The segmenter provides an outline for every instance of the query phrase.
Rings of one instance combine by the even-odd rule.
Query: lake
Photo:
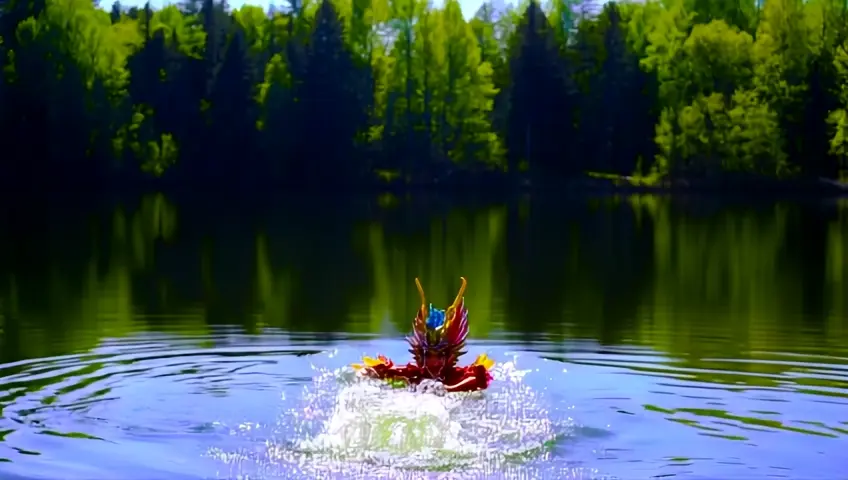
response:
[[[664,477],[700,479],[844,479],[848,439],[848,201],[760,201],[652,196],[573,198],[452,199],[411,196],[291,197],[235,202],[219,197],[149,195],[122,201],[72,198],[6,203],[0,215],[0,478],[70,480],[395,478],[636,479]],[[409,358],[404,341],[419,302],[413,279],[419,277],[433,302],[446,307],[457,291],[460,276],[466,277],[471,338],[465,363],[484,351],[496,361],[494,384],[483,393],[457,394],[395,390],[355,379],[348,364],[381,352],[403,363]]]

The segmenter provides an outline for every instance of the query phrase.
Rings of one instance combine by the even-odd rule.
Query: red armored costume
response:
[[[457,366],[457,361],[464,352],[465,341],[468,333],[468,312],[464,305],[463,295],[467,285],[466,279],[461,277],[461,286],[454,302],[445,310],[436,309],[430,304],[428,309],[424,292],[418,279],[414,279],[421,298],[422,304],[413,322],[413,334],[407,339],[411,347],[409,351],[413,355],[414,363],[398,366],[385,356],[379,355],[376,359],[364,356],[363,363],[352,365],[361,375],[394,381],[399,380],[409,384],[417,384],[426,379],[436,380],[442,383],[449,392],[481,390],[487,388],[492,377],[489,371],[495,362],[482,353],[471,365],[463,367]]]

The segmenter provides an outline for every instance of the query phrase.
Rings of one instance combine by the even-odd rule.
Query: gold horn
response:
[[[467,282],[464,277],[460,277],[461,281],[461,285],[459,289],[458,293],[452,305],[449,306],[446,310],[445,318],[445,322],[442,328],[446,329],[453,320],[453,316],[454,316],[459,305],[462,301],[464,292],[465,292],[467,286]]]
[[[461,283],[458,293],[452,305],[451,305],[454,309],[458,307],[460,302],[461,302],[465,291],[467,286],[467,282],[464,277],[460,277]]]
[[[427,318],[428,311],[426,305],[426,299],[424,291],[418,278],[415,278],[415,283],[419,293],[421,301],[421,305],[420,310],[422,318]]]

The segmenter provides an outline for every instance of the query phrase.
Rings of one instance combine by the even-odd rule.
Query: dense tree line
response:
[[[420,182],[453,172],[503,171],[536,179],[564,178],[592,171],[625,174],[748,172],[776,176],[798,174],[836,178],[848,155],[848,6],[846,0],[661,0],[618,4],[556,0],[541,7],[535,0],[512,8],[485,2],[472,19],[464,18],[457,0],[434,9],[426,0],[292,0],[283,8],[247,6],[234,10],[212,0],[192,0],[160,9],[123,7],[117,2],[107,12],[88,0],[0,0],[0,123],[0,174],[17,182],[142,182],[148,179],[175,183],[260,185],[285,183],[342,184],[373,178],[376,172]]]

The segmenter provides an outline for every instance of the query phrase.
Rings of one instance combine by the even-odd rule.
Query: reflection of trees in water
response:
[[[758,340],[752,332],[762,329],[762,322],[774,322],[777,318],[775,296],[792,296],[794,292],[786,290],[787,283],[778,281],[787,271],[780,260],[787,230],[785,207],[778,205],[760,209],[727,207],[704,213],[690,213],[685,206],[678,208],[665,202],[652,209],[656,222],[654,299],[643,330],[659,348],[677,354],[697,356],[721,355],[711,349],[724,347],[725,342],[703,340],[712,337],[732,337],[740,344]]]
[[[602,343],[619,343],[628,339],[683,356],[720,355],[718,350],[732,346],[744,349],[794,348],[796,342],[821,342],[825,333],[833,336],[846,321],[844,302],[846,258],[842,255],[847,231],[844,209],[794,203],[734,204],[713,199],[686,201],[655,196],[633,196],[626,199],[610,198],[564,203],[536,197],[510,208],[507,232],[507,317],[511,330],[544,332],[595,338]]]
[[[107,208],[65,203],[28,205],[3,211],[0,259],[0,351],[3,358],[55,354],[90,348],[103,336],[120,336],[139,329],[204,331],[209,324],[241,325],[252,332],[265,325],[300,331],[406,332],[419,300],[412,279],[420,276],[431,301],[444,307],[455,295],[460,275],[470,280],[466,298],[472,317],[472,336],[483,336],[498,330],[595,338],[607,345],[633,340],[687,358],[722,354],[722,349],[790,349],[799,343],[846,343],[846,291],[848,211],[845,201],[835,206],[770,203],[757,207],[702,200],[689,202],[654,196],[558,201],[536,197],[502,204],[479,205],[402,199],[391,202],[287,199],[259,210],[225,201],[173,204],[161,195],[149,195],[131,204]]]
[[[517,331],[544,332],[599,338],[602,342],[615,343],[628,324],[632,325],[650,270],[652,228],[648,220],[638,218],[635,209],[623,201],[573,200],[564,206],[562,201],[538,198],[526,200],[526,205],[516,205],[511,209],[507,247],[509,285],[507,299],[510,328]]]
[[[657,204],[650,209],[656,220],[655,235],[653,300],[644,302],[652,308],[642,323],[642,340],[674,354],[694,359],[727,354],[726,348],[742,351],[789,350],[820,344],[824,338],[836,333],[824,323],[825,312],[833,309],[833,298],[824,295],[827,264],[839,263],[844,271],[845,261],[829,254],[831,241],[824,237],[824,232],[838,230],[831,238],[845,242],[845,224],[837,224],[826,208],[786,203],[769,204],[756,207],[749,205],[720,205],[710,212],[699,214],[665,201],[665,205]],[[844,280],[840,279],[838,289],[846,291]]]
[[[92,306],[83,300],[92,287],[90,280],[92,271],[96,266],[90,251],[83,255],[68,255],[68,251],[76,251],[90,241],[90,217],[80,214],[69,204],[59,206],[43,203],[29,203],[21,202],[3,212],[2,251],[0,255],[0,293],[7,325],[0,351],[4,360],[51,354],[49,344],[68,338],[62,334],[69,331],[71,326],[91,329],[90,322],[83,316]],[[70,281],[64,272],[71,272],[74,281]],[[73,341],[82,341],[78,334]]]
[[[848,294],[848,199],[839,202],[836,208],[837,212],[836,217],[829,223],[827,235],[827,263],[825,271],[826,284],[825,293],[825,303],[826,307],[824,314],[827,319],[827,331],[832,333],[844,342],[848,341],[848,302],[846,298]]]
[[[266,267],[261,267],[255,281],[260,285],[277,285],[278,291],[288,291],[288,298],[263,297],[268,322],[296,330],[329,332],[342,331],[349,322],[352,304],[369,295],[371,282],[368,275],[367,242],[361,238],[358,220],[364,212],[349,210],[359,206],[332,202],[308,204],[298,198],[275,214],[276,220],[267,226],[267,233],[262,236],[265,246],[258,253],[269,259]]]
[[[173,220],[168,206],[161,197],[146,198],[130,215],[118,207],[111,216],[102,216],[88,203],[76,204],[69,200],[60,203],[33,203],[19,204],[4,213],[2,220],[4,234],[0,256],[0,295],[6,326],[0,347],[4,360],[54,355],[91,348],[103,337],[124,335],[136,328],[133,318],[133,274],[147,266],[148,243],[173,231]]]
[[[167,283],[170,301],[161,304],[161,311],[172,313],[181,309],[196,310],[207,324],[240,325],[253,333],[264,325],[300,331],[330,332],[344,329],[348,319],[351,303],[368,294],[369,279],[367,275],[367,243],[357,240],[356,221],[367,213],[360,201],[336,202],[324,198],[288,197],[272,203],[243,205],[223,199],[185,200],[180,204],[180,225],[175,240],[164,248],[157,249],[158,259],[156,264],[157,284]]]
[[[178,217],[176,207],[161,194],[143,196],[136,204],[117,205],[103,229],[102,239],[94,247],[101,264],[106,264],[102,275],[113,290],[104,292],[100,302],[123,317],[130,318],[136,305],[144,305],[144,309],[137,313],[152,315],[150,319],[155,319],[155,315],[167,310],[169,283],[157,274],[157,246],[173,242],[177,235]]]
[[[269,240],[267,234],[261,233],[256,236],[256,300],[261,317],[258,324],[264,326],[284,327],[290,323],[293,279],[290,271],[284,270],[280,271],[275,269],[272,263],[269,251]]]
[[[501,319],[495,318],[498,309],[494,302],[499,290],[504,283],[504,278],[496,274],[496,265],[500,257],[499,247],[502,239],[505,220],[505,209],[501,207],[485,207],[472,209],[455,209],[442,213],[400,208],[386,222],[374,222],[368,230],[374,290],[367,308],[370,331],[383,331],[389,324],[402,332],[407,332],[420,302],[414,282],[414,277],[420,277],[429,301],[439,308],[445,308],[453,301],[460,284],[460,277],[467,277],[469,284],[465,298],[470,317],[470,327],[473,335],[487,335]],[[406,224],[407,219],[415,220]]]

